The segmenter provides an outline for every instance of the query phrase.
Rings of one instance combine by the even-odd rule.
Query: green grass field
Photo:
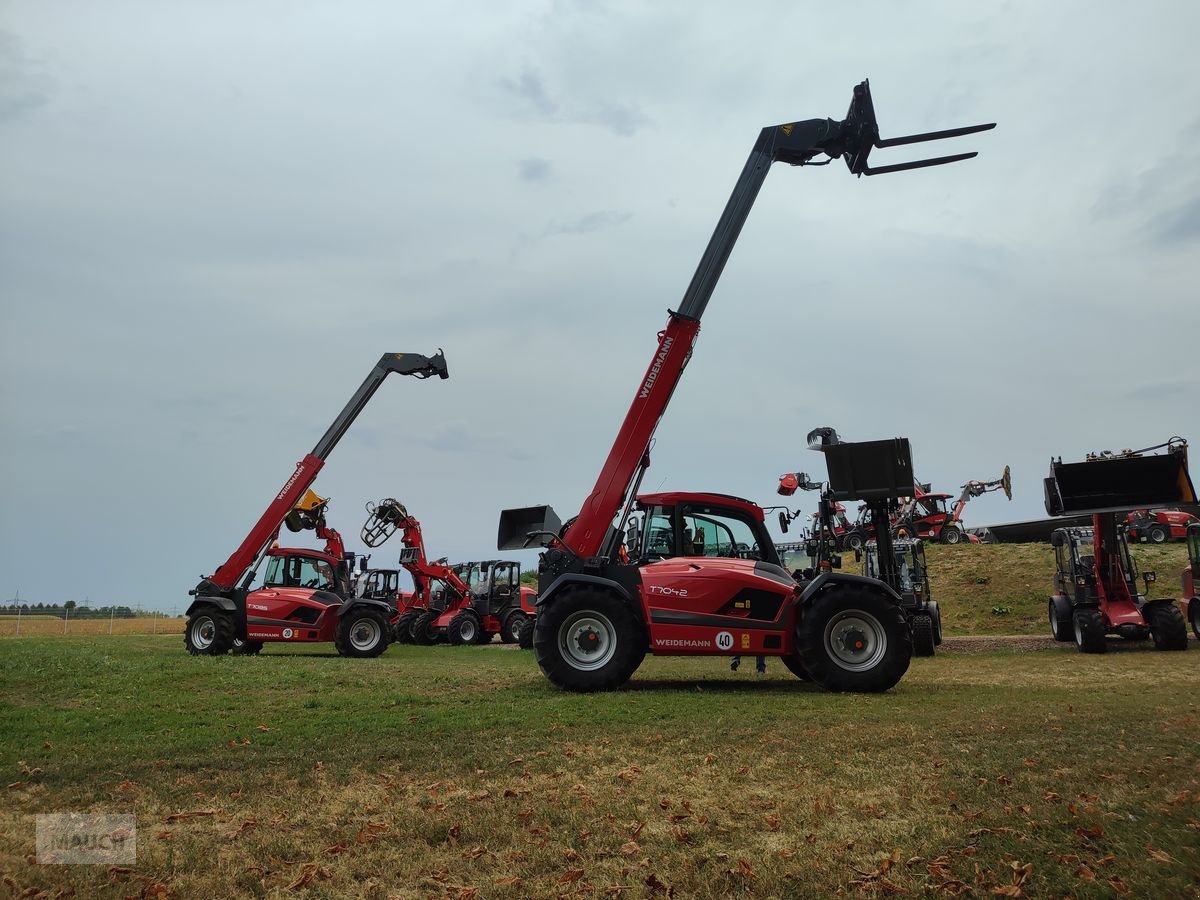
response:
[[[766,678],[730,671],[722,659],[648,659],[626,691],[578,697],[550,689],[528,653],[503,649],[394,647],[376,661],[343,660],[323,648],[271,650],[254,657],[190,658],[176,637],[3,639],[0,643],[0,768],[9,774],[0,816],[0,873],[7,890],[75,891],[75,896],[517,897],[546,896],[806,897],[847,894],[1195,897],[1200,890],[1200,649],[1162,654],[1128,645],[1099,658],[1066,649],[1029,653],[947,654],[915,661],[903,683],[885,696],[821,694],[774,665]],[[138,820],[138,862],[134,869],[32,865],[35,812],[133,812]]]

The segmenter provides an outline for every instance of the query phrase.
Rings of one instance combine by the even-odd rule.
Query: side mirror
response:
[[[786,534],[789,530],[789,518],[786,511],[780,511],[778,514],[779,525],[782,532]]]
[[[370,554],[365,554],[358,557],[358,570],[360,574],[367,570]],[[353,554],[347,553],[348,558],[353,559]]]

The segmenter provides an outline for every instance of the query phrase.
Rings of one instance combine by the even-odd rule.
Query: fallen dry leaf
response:
[[[1095,879],[1095,873],[1085,864],[1081,863],[1076,870],[1075,874],[1078,879],[1085,882],[1093,882]]]
[[[297,891],[309,885],[316,878],[325,879],[329,878],[330,874],[328,870],[316,863],[307,863],[302,868],[300,875],[291,883],[287,886],[287,890],[292,891]]]
[[[215,810],[201,810],[183,813],[172,814],[166,817],[165,824],[171,824],[192,819],[217,815]]]
[[[522,884],[522,880],[519,876],[513,875],[508,875],[506,876],[500,876],[494,879],[493,882],[496,886],[507,887],[518,887]]]
[[[584,869],[566,870],[560,877],[557,882],[559,884],[566,884],[578,882],[584,877]]]
[[[778,831],[780,824],[780,820],[777,814],[769,814],[764,817],[765,823],[770,831]]]
[[[347,851],[348,847],[344,842],[339,841],[339,842],[332,846],[327,848],[323,851],[323,855],[327,855],[332,856],[339,855]]]

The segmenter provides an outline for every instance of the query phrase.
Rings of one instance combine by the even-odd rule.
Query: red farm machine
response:
[[[1190,526],[1200,523],[1200,518],[1184,511],[1139,509],[1131,512],[1126,516],[1125,522],[1129,539],[1136,541],[1144,540],[1153,544],[1161,544],[1173,541],[1186,541]]]
[[[521,568],[518,562],[503,560],[488,560],[449,565],[444,559],[431,561],[427,556],[420,522],[398,501],[390,498],[368,506],[369,517],[362,530],[361,538],[368,547],[378,547],[399,530],[403,545],[399,564],[410,573],[416,590],[405,600],[394,630],[396,641],[431,645],[442,638],[455,645],[487,643],[498,633],[504,643],[517,643],[523,624],[535,615],[536,590],[520,583]]]
[[[893,687],[907,669],[911,648],[906,621],[894,592],[886,584],[852,575],[825,573],[801,586],[781,564],[765,525],[763,509],[748,501],[722,494],[674,492],[638,495],[654,434],[693,352],[702,316],[771,164],[823,165],[843,157],[852,175],[872,175],[959,161],[976,155],[969,153],[873,168],[867,164],[871,149],[965,135],[995,127],[984,125],[880,141],[868,82],[857,85],[845,120],[811,119],[762,129],[678,309],[672,310],[594,486],[576,517],[565,526],[548,505],[504,510],[497,531],[501,551],[540,544],[538,610],[532,643],[542,672],[559,688],[586,693],[620,687],[634,674],[647,652],[663,655],[778,655],[794,673],[830,690],[881,691]]]
[[[350,590],[351,556],[344,553],[340,536],[324,523],[325,503],[308,491],[334,448],[388,375],[394,372],[419,378],[449,377],[444,356],[440,351],[432,357],[408,353],[385,353],[309,454],[302,459],[238,547],[220,567],[189,592],[193,599],[186,612],[185,646],[192,655],[221,655],[238,646],[245,652],[253,652],[267,642],[333,642],[342,656],[373,657],[385,651],[397,609],[385,600],[354,596]],[[281,527],[286,523],[294,530],[312,529],[327,541],[326,552],[273,549]],[[264,559],[267,563],[263,589],[249,593]]]
[[[1182,591],[1181,610],[1186,616],[1197,639],[1200,640],[1200,522],[1189,526],[1186,539],[1188,554],[1188,564],[1181,575]]]
[[[1138,451],[1089,455],[1084,462],[1064,464],[1061,459],[1052,460],[1050,474],[1044,481],[1046,510],[1051,516],[1092,515],[1092,527],[1056,529],[1050,539],[1056,555],[1055,594],[1049,599],[1048,612],[1053,637],[1060,641],[1074,641],[1081,652],[1104,653],[1110,633],[1128,640],[1153,639],[1156,650],[1187,650],[1187,628],[1183,613],[1174,600],[1146,598],[1157,577],[1154,572],[1143,572],[1144,590],[1139,588],[1137,572],[1124,529],[1125,512],[1134,508],[1197,502],[1187,465],[1187,443],[1176,437],[1164,444]]]

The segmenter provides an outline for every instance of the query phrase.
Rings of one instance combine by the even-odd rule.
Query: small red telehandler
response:
[[[487,643],[498,633],[505,643],[517,642],[523,622],[534,615],[535,590],[520,584],[520,563],[502,560],[491,560],[449,566],[444,560],[430,561],[427,557],[420,522],[397,500],[389,498],[367,506],[370,515],[361,532],[362,541],[373,549],[386,541],[398,530],[404,545],[399,562],[411,575],[416,589],[396,623],[395,634],[398,641],[432,645],[443,635],[453,645]]]
[[[546,548],[539,560],[539,600],[533,643],[541,671],[559,688],[586,693],[623,686],[649,652],[668,655],[769,655],[781,657],[791,670],[831,690],[880,691],[893,687],[906,670],[911,649],[905,619],[894,593],[886,585],[857,576],[828,573],[801,587],[780,564],[759,506],[745,500],[716,493],[668,493],[638,496],[654,434],[693,351],[702,316],[771,164],[824,165],[843,157],[852,175],[871,175],[959,161],[976,155],[971,153],[873,168],[867,164],[871,149],[958,136],[993,128],[992,124],[881,141],[867,81],[857,86],[845,120],[811,119],[762,129],[678,310],[672,310],[595,485],[574,520],[564,527],[550,506],[504,510],[498,527],[498,549],[518,549],[536,541]],[[629,520],[635,506],[644,515],[640,528]],[[622,538],[631,559],[621,560]]]
[[[1187,512],[1172,510],[1158,510],[1140,509],[1129,513],[1125,520],[1129,540],[1139,541],[1143,539],[1154,544],[1162,544],[1171,541],[1186,541],[1189,526],[1200,523],[1200,519]]]
[[[965,541],[978,542],[978,538],[965,532],[962,522],[962,513],[969,501],[992,491],[1002,490],[1011,502],[1012,495],[1011,469],[1006,465],[1001,477],[993,481],[981,481],[971,480],[962,486],[962,491],[952,507],[947,508],[951,494],[927,493],[919,484],[911,501],[900,513],[892,529],[894,535],[910,538],[920,538],[947,544],[957,544]]]
[[[431,357],[408,353],[385,353],[310,453],[303,458],[239,546],[212,576],[204,577],[190,593],[194,598],[186,611],[185,646],[192,655],[217,655],[227,653],[238,640],[246,644],[268,642],[334,642],[340,655],[360,657],[378,656],[387,646],[393,607],[383,601],[355,597],[325,589],[338,584],[332,572],[325,572],[296,551],[272,556],[270,549],[283,523],[291,517],[293,526],[304,527],[305,510],[296,510],[335,446],[388,375],[393,372],[425,379],[435,375],[444,379],[449,376],[442,351]],[[247,595],[263,559],[271,559],[265,579],[274,588],[305,588],[307,596],[276,590],[271,602],[256,602],[257,609],[248,610]],[[349,569],[346,565],[346,590],[349,584]]]
[[[1186,620],[1173,599],[1148,600],[1139,587],[1122,520],[1129,508],[1196,502],[1196,496],[1187,467],[1187,443],[1175,437],[1166,443],[1138,451],[1089,455],[1084,462],[1066,464],[1052,459],[1050,475],[1044,481],[1046,509],[1050,516],[1093,515],[1092,528],[1065,528],[1054,531],[1050,539],[1056,555],[1055,593],[1047,604],[1051,630],[1056,641],[1074,640],[1081,653],[1104,653],[1108,634],[1117,634],[1127,640],[1144,640],[1151,637],[1157,650],[1187,650]],[[1154,572],[1143,573],[1146,590],[1157,581]],[[1150,453],[1166,447],[1166,453]]]

